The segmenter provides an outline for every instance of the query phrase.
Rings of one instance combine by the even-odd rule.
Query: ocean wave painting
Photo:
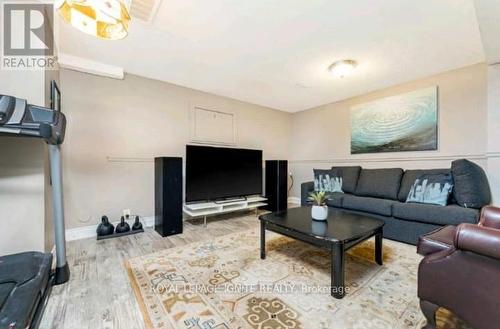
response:
[[[431,87],[354,106],[351,110],[351,154],[414,151],[437,150],[438,138],[437,124],[438,116],[438,86]]]

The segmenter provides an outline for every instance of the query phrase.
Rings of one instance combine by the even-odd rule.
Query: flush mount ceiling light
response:
[[[56,0],[56,6],[57,10],[64,20],[64,21],[83,32],[102,39],[111,40],[117,40],[125,38],[128,34],[128,28],[130,21],[130,17],[129,10],[130,0]]]
[[[356,68],[357,64],[357,62],[353,60],[343,60],[335,62],[327,69],[336,77],[342,78],[352,73],[352,71]]]

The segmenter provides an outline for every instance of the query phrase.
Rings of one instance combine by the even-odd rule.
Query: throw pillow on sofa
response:
[[[415,180],[419,178],[424,175],[447,174],[451,174],[451,167],[446,169],[413,169],[405,170],[401,183],[400,189],[398,193],[398,201],[405,202],[411,189],[415,182]]]
[[[453,195],[457,203],[462,206],[468,208],[474,208],[479,209],[491,203],[491,193],[487,177],[483,169],[478,165],[466,159],[459,160],[452,161],[451,169],[455,186],[453,193]]]
[[[314,169],[314,190],[324,192],[330,193],[337,192],[343,193],[342,188],[342,184],[343,180],[339,172],[335,170],[330,170]]]
[[[417,178],[411,188],[406,201],[408,203],[418,203],[431,204],[445,206],[448,204],[448,200],[453,188],[453,179],[451,174],[427,174]]]

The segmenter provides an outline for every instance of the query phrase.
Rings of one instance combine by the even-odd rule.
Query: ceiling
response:
[[[500,1],[482,0],[475,0],[476,15],[478,19],[483,45],[485,52],[486,62],[491,65],[496,64],[500,64],[500,40],[499,36],[500,30]]]
[[[172,83],[289,112],[299,111],[445,71],[486,61],[473,0],[272,0],[216,0],[162,0],[151,23],[136,19],[132,21],[129,37],[120,41],[104,41],[85,35],[65,24],[60,24],[60,52],[124,68],[125,72]],[[326,70],[331,63],[342,59],[355,59],[359,64],[353,75],[343,78],[335,78]]]

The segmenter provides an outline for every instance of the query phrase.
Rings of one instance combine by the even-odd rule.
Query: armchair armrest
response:
[[[314,191],[314,182],[310,181],[312,182],[306,182],[301,184],[301,206],[306,206],[308,203],[308,198],[310,193]]]
[[[491,206],[487,206],[483,208],[481,212],[479,225],[482,226],[500,229],[500,208]]]
[[[454,242],[455,248],[472,252],[500,260],[500,230],[471,224],[460,224],[457,229]]]

